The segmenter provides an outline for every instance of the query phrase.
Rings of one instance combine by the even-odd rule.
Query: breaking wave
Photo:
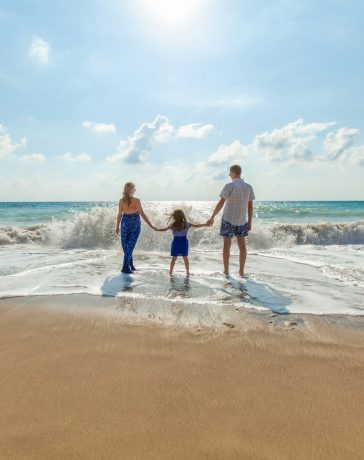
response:
[[[39,244],[63,248],[107,248],[118,247],[118,239],[115,233],[116,209],[96,207],[84,212],[80,212],[67,219],[55,219],[49,223],[33,225],[28,227],[0,227],[0,245],[29,244]],[[292,224],[286,223],[278,224],[266,223],[256,220],[248,239],[248,247],[256,249],[267,249],[278,246],[307,245],[333,245],[364,244],[364,221],[359,221],[347,223],[322,223]],[[204,227],[190,231],[189,238],[191,248],[215,249],[221,246],[221,238],[218,234],[219,221],[217,219],[213,228]],[[152,251],[165,250],[169,248],[171,236],[164,233],[155,232],[143,224],[141,238],[138,243],[139,248]],[[147,211],[149,217],[156,226],[165,226],[168,209],[152,209]],[[184,206],[188,218],[193,222],[200,223],[206,220],[208,216],[194,210],[189,206]]]

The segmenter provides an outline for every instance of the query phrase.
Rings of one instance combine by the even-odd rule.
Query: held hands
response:
[[[212,226],[214,222],[214,218],[211,218],[207,220],[206,225],[208,226]]]

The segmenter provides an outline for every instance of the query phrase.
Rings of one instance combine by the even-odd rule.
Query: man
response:
[[[239,272],[240,276],[244,276],[244,269],[246,258],[246,249],[245,238],[250,230],[252,225],[254,192],[252,186],[246,183],[241,177],[241,167],[237,165],[230,166],[230,177],[232,182],[225,185],[220,195],[220,199],[207,223],[212,226],[215,217],[220,211],[224,207],[220,231],[220,235],[224,237],[223,250],[223,254],[224,272],[225,276],[229,276],[229,266],[230,252],[232,237],[236,236],[239,249]],[[245,217],[248,213],[248,219]]]

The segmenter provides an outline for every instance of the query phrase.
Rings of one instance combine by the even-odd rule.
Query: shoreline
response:
[[[314,459],[362,458],[364,454],[362,427],[364,423],[364,317],[334,317],[289,314],[273,317],[268,314],[240,312],[245,327],[200,328],[162,327],[155,323],[140,325],[126,324],[120,312],[109,309],[114,300],[81,296],[71,305],[69,295],[67,299],[39,297],[25,303],[21,298],[0,300],[0,370],[1,380],[0,443],[6,459],[68,458],[107,459],[129,458]],[[291,326],[283,322],[299,317],[304,322]]]

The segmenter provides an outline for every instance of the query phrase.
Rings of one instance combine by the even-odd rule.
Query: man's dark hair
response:
[[[236,164],[235,164],[230,167],[230,172],[234,172],[236,175],[240,176],[241,174],[241,166]]]

